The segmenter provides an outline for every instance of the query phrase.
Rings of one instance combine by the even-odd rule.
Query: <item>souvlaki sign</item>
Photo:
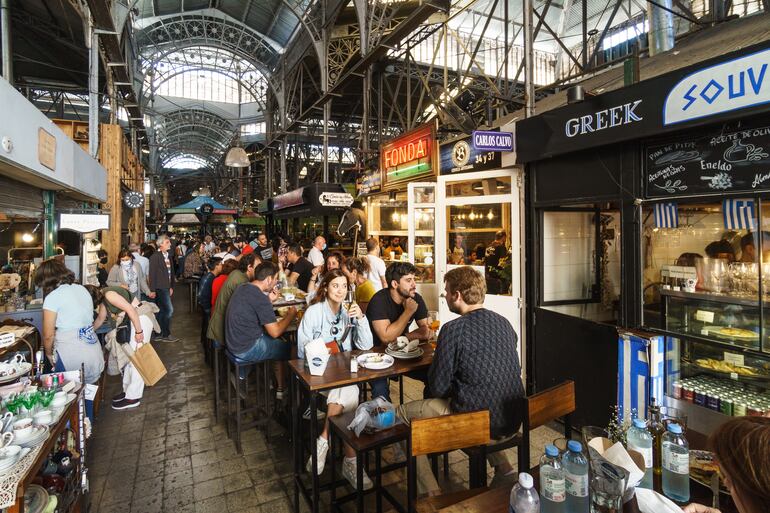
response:
[[[671,89],[664,103],[663,116],[663,126],[670,125],[745,108],[770,103],[770,48],[711,66],[690,74],[681,80]]]

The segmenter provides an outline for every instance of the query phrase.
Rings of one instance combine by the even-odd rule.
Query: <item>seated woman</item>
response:
[[[737,417],[721,425],[710,437],[709,444],[716,457],[720,472],[737,508],[740,513],[770,513],[770,418],[760,417]],[[684,508],[684,513],[720,513],[716,509],[693,503]]]
[[[355,286],[355,300],[365,314],[369,303],[372,297],[376,292],[374,284],[367,277],[370,271],[370,266],[368,258],[355,257],[347,259],[343,266],[343,271],[346,275],[351,283]]]
[[[330,271],[334,270],[341,269],[344,261],[344,256],[339,252],[331,252],[326,258],[323,266],[317,266],[313,268],[310,281],[308,285],[308,299],[311,301],[315,294],[317,289],[325,275]]]
[[[84,379],[86,384],[93,384],[98,382],[104,367],[104,359],[103,352],[93,328],[93,304],[91,296],[85,287],[76,283],[75,276],[63,263],[56,259],[49,259],[42,262],[35,272],[34,283],[43,290],[43,342],[45,354],[56,372],[65,371],[77,371],[84,367]],[[91,409],[86,401],[88,416],[91,417]]]
[[[297,335],[299,358],[304,358],[304,347],[313,340],[321,339],[325,342],[336,341],[341,344],[344,351],[350,351],[354,346],[360,349],[370,349],[373,345],[373,338],[369,324],[359,306],[354,303],[347,312],[343,306],[349,287],[348,280],[341,270],[337,269],[328,272],[324,277],[310,306],[303,316]],[[319,476],[323,472],[328,450],[328,438],[329,434],[328,417],[339,415],[346,411],[352,411],[358,406],[359,388],[354,384],[329,391],[327,398],[327,418],[322,432],[317,441],[317,466],[316,470]],[[345,457],[342,469],[342,473],[355,489],[357,468],[354,450],[348,446],[344,446]],[[364,471],[363,476],[363,489],[369,489],[373,486],[370,479]],[[356,323],[349,332],[345,329],[350,322]],[[309,472],[312,468],[312,457],[307,466]],[[344,335],[344,340],[338,340]]]

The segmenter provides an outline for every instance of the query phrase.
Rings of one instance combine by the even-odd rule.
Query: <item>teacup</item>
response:
[[[54,398],[52,402],[51,401],[51,406],[54,408],[61,408],[65,406],[66,402],[66,397],[64,398]]]
[[[0,450],[0,460],[10,460],[8,459],[14,460],[18,459],[20,453],[23,448],[17,445],[9,445]]]
[[[34,415],[34,420],[36,424],[41,425],[46,425],[51,423],[53,419],[53,412],[50,410],[41,410]]]
[[[0,448],[3,448],[8,446],[11,444],[15,437],[14,433],[10,432],[6,433],[3,433],[0,437]]]
[[[25,418],[13,422],[13,435],[17,438],[24,438],[28,436],[32,433],[33,429],[33,420],[29,418]]]
[[[12,424],[14,416],[12,412],[8,411],[0,417],[0,432],[4,432],[12,428],[11,424]]]

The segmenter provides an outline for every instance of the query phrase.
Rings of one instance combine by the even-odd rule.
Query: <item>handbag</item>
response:
[[[150,343],[144,343],[132,353],[127,352],[132,363],[139,373],[147,386],[152,386],[158,382],[162,377],[166,375],[167,371],[163,363]]]
[[[116,341],[121,344],[126,344],[130,342],[131,338],[131,321],[128,315],[124,315],[123,320],[116,328]]]

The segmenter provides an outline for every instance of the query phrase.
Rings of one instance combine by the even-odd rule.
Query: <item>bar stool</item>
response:
[[[254,427],[263,428],[266,439],[269,439],[270,403],[270,371],[272,362],[268,360],[257,362],[248,362],[238,358],[228,350],[224,349],[227,360],[227,428],[228,436],[234,440],[238,454],[242,453],[241,442],[241,432]],[[248,405],[249,397],[249,376],[253,368],[255,372],[255,384],[254,405]],[[253,414],[253,419],[247,422],[244,417],[249,414]],[[230,429],[233,422],[235,426],[234,432]],[[240,401],[244,403],[243,408]]]
[[[214,385],[214,401],[215,419],[218,423],[220,409],[226,400],[225,390],[222,386],[223,379],[226,375],[226,368],[223,369],[224,362],[221,355],[223,350],[222,344],[217,341],[210,339],[208,339],[210,349],[213,355]]]
[[[357,471],[357,486],[356,492],[336,499],[336,470],[333,461],[331,465],[331,504],[333,510],[341,511],[340,504],[356,499],[356,511],[360,513],[364,512],[364,494],[369,493],[376,493],[376,513],[382,513],[382,498],[385,497],[395,508],[400,509],[400,504],[382,485],[382,474],[406,467],[406,462],[398,462],[382,466],[381,450],[389,445],[406,441],[409,435],[409,426],[399,423],[388,429],[371,434],[363,432],[358,436],[347,427],[355,416],[355,411],[351,411],[329,418],[330,436],[330,453],[334,458],[335,450],[335,438],[339,438],[344,443],[352,447],[356,453]],[[374,452],[375,470],[373,475],[374,485],[371,490],[363,491],[363,472],[366,465],[364,455],[372,451]]]

